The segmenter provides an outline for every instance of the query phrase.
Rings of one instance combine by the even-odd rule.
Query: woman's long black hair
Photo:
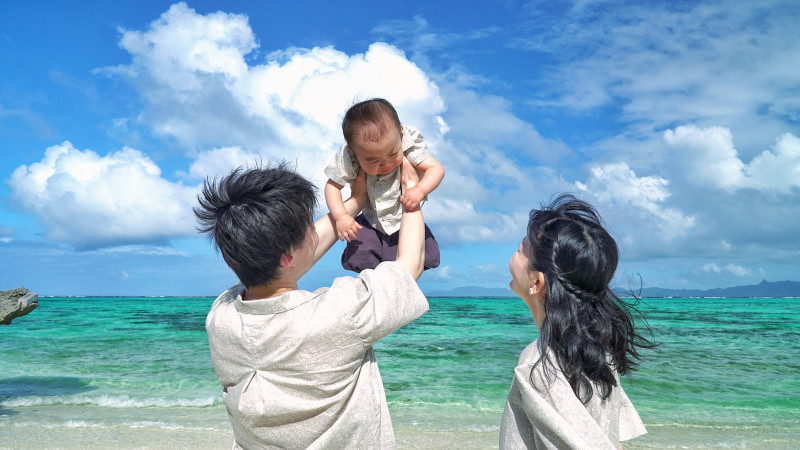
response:
[[[606,399],[617,384],[614,369],[622,376],[636,369],[640,348],[651,348],[656,345],[636,331],[631,311],[638,313],[633,304],[624,303],[609,287],[618,263],[618,248],[615,241],[604,228],[599,214],[591,205],[568,194],[562,194],[549,205],[530,213],[527,236],[531,244],[530,269],[544,273],[546,283],[545,319],[542,324],[539,339],[541,356],[535,365],[542,364],[547,374],[554,363],[550,358],[548,348],[555,357],[555,363],[565,376],[576,396],[587,404],[593,394],[592,382],[597,383],[602,399]]]

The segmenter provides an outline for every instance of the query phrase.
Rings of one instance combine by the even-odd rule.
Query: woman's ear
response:
[[[545,277],[543,273],[539,271],[531,271],[531,279],[532,285],[529,290],[529,295],[546,294],[546,282]]]

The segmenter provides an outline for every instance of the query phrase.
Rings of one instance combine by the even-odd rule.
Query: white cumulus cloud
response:
[[[103,73],[119,76],[127,80],[138,90],[146,105],[138,120],[158,133],[173,138],[191,151],[196,160],[189,172],[194,177],[222,174],[232,165],[246,164],[259,155],[264,161],[285,160],[295,163],[301,173],[319,184],[323,182],[323,167],[342,140],[340,124],[343,111],[355,101],[379,96],[390,100],[398,110],[403,122],[419,127],[432,147],[441,142],[448,127],[440,117],[445,108],[436,85],[398,49],[385,43],[374,43],[363,53],[349,55],[332,47],[293,48],[271,52],[263,64],[249,65],[246,58],[259,47],[245,15],[220,13],[201,15],[182,2],[174,5],[144,31],[128,30],[123,32],[119,45],[131,54],[132,60],[129,64],[102,69]]]
[[[482,213],[476,210],[473,204],[466,200],[438,199],[427,203],[423,209],[426,219],[437,224],[439,228],[448,232],[437,234],[437,240],[444,243],[461,242],[499,242],[523,235],[527,217],[522,214],[509,214],[500,212]]]
[[[218,174],[225,174],[235,167],[252,165],[257,162],[261,162],[261,156],[255,153],[245,151],[239,147],[224,147],[202,152],[197,157],[191,165],[189,172],[192,177],[200,179]]]
[[[225,174],[234,166],[285,160],[320,187],[325,182],[323,169],[342,141],[340,122],[343,112],[352,102],[378,96],[393,102],[403,122],[420,128],[433,155],[445,165],[447,176],[426,207],[426,217],[434,227],[447,226],[449,232],[439,238],[442,242],[504,241],[520,234],[526,218],[514,211],[532,206],[516,204],[516,197],[531,201],[529,193],[542,191],[540,180],[534,190],[534,174],[524,168],[532,160],[568,153],[563,144],[543,139],[532,126],[511,115],[512,104],[497,97],[482,94],[450,84],[451,111],[441,95],[439,86],[398,48],[382,42],[373,43],[362,53],[348,54],[332,47],[290,48],[269,52],[262,63],[253,63],[253,53],[260,47],[245,15],[222,13],[200,15],[183,3],[175,4],[143,30],[121,30],[120,47],[132,56],[129,63],[95,71],[127,81],[143,99],[143,109],[132,116],[114,120],[125,134],[139,125],[178,144],[190,159],[186,168],[175,173],[192,182]],[[50,148],[42,162],[18,168],[11,180],[17,199],[44,224],[50,237],[84,248],[163,241],[192,232],[194,224],[189,207],[194,201],[194,189],[164,179],[154,161],[129,148],[102,157],[90,151],[78,151],[69,142]],[[132,171],[151,195],[138,195],[128,181],[112,183],[110,175],[122,170]],[[523,146],[519,161],[503,157],[505,147]],[[458,124],[458,132],[451,131],[447,114]],[[535,170],[554,178],[544,167]],[[54,203],[66,206],[52,209]]]
[[[709,274],[731,274],[740,277],[748,277],[752,275],[752,272],[746,268],[736,264],[728,264],[724,266],[720,266],[714,262],[710,262],[703,265],[699,270],[699,272]]]
[[[686,215],[679,210],[665,206],[664,201],[671,195],[667,188],[668,180],[658,176],[648,176],[640,177],[625,163],[612,163],[591,168],[590,178],[585,183],[577,182],[577,188],[595,198],[608,212],[604,214],[608,220],[613,213],[625,217],[638,217],[639,220],[626,224],[633,229],[660,230],[662,239],[669,240],[685,234],[695,224],[695,217]]]
[[[737,276],[744,277],[751,275],[751,271],[739,265],[733,264],[729,264],[724,268],[729,272]]]
[[[751,185],[764,189],[773,189],[786,192],[792,187],[800,187],[800,139],[787,132],[777,139],[772,151],[766,150],[754,157],[745,170],[750,180]]]
[[[743,170],[744,166],[735,149],[730,131],[721,127],[711,127],[703,129],[693,126],[682,126],[672,130],[665,131],[663,136],[666,143],[678,152],[675,159],[679,161],[684,160],[688,163],[687,181],[698,184],[710,184],[716,187],[725,188],[733,188],[742,184],[744,177]]]
[[[693,184],[733,190],[749,188],[787,192],[793,187],[800,187],[800,139],[790,133],[786,133],[779,137],[771,150],[765,150],[756,156],[748,163],[743,162],[734,146],[732,133],[728,129],[721,127],[713,127],[701,128],[691,125],[681,126],[664,132],[663,139],[675,153],[674,158],[678,167],[684,169],[687,181]]]
[[[511,224],[513,213],[483,212],[500,198],[511,204],[516,196],[529,200],[534,181],[521,162],[545,158],[552,161],[569,152],[563,144],[542,138],[531,125],[511,114],[512,103],[451,84],[447,93],[452,104],[445,103],[438,85],[397,47],[381,42],[372,43],[364,53],[347,54],[333,47],[291,48],[268,52],[263,63],[253,64],[250,56],[259,46],[248,25],[246,16],[220,13],[201,16],[185,4],[179,2],[143,31],[124,31],[120,45],[133,56],[131,63],[101,70],[105,73],[124,78],[140,92],[146,107],[135,119],[159,133],[173,138],[188,150],[193,161],[189,170],[181,173],[193,179],[224,174],[233,166],[250,164],[255,160],[267,161],[287,160],[319,187],[325,183],[323,168],[342,141],[341,117],[352,102],[378,96],[390,100],[397,109],[402,122],[420,128],[433,156],[442,162],[447,172],[444,182],[432,196],[425,217],[435,224],[453,226],[446,240],[459,241],[503,240],[518,233],[519,224]],[[521,146],[520,161],[504,157],[507,148]],[[463,220],[447,220],[454,206]],[[448,117],[452,118],[458,129],[451,127]]]
[[[439,266],[436,270],[429,271],[426,275],[430,278],[437,280],[449,281],[450,280],[459,279],[463,277],[463,273],[451,266],[452,265]]]
[[[48,229],[48,238],[72,244],[79,248],[92,248],[121,244],[163,242],[172,237],[193,234],[195,223],[191,208],[196,201],[197,187],[167,181],[161,177],[161,171],[148,157],[137,150],[128,147],[103,157],[90,150],[79,151],[69,142],[47,148],[43,159],[39,162],[18,167],[7,182],[14,198],[24,209],[35,216]]]

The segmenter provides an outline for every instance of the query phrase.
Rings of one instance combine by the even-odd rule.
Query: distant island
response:
[[[760,284],[754,285],[739,286],[724,288],[717,288],[705,290],[689,289],[668,289],[655,287],[642,289],[641,297],[724,297],[735,298],[739,297],[743,298],[750,297],[760,298],[777,297],[800,297],[800,282],[794,281],[787,281],[769,282],[763,279]]]
[[[646,298],[679,297],[717,297],[742,298],[753,297],[757,298],[782,297],[800,297],[800,282],[794,281],[787,281],[769,282],[764,279],[761,283],[754,285],[739,286],[704,290],[694,289],[670,289],[654,287],[643,288],[640,295],[637,291],[636,294]],[[464,286],[453,289],[433,291],[425,293],[429,297],[514,297],[517,295],[507,288],[490,288],[475,286]],[[620,290],[617,293],[621,296],[630,296],[630,291]]]

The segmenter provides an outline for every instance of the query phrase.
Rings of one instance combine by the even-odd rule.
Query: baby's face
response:
[[[386,175],[402,164],[403,153],[402,150],[400,130],[392,128],[388,131],[377,141],[359,140],[357,145],[351,145],[350,148],[357,160],[360,166],[367,174],[375,176],[380,175]]]

